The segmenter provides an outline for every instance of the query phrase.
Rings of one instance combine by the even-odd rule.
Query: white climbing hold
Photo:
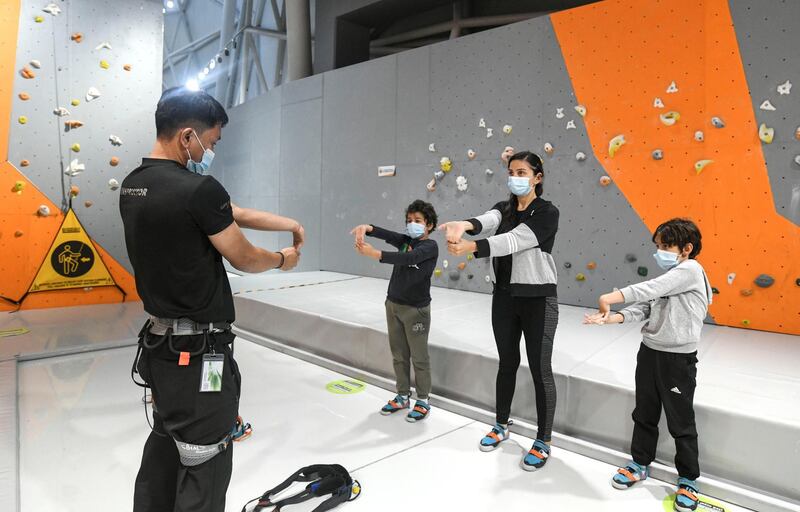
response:
[[[670,111],[663,114],[660,114],[659,117],[662,123],[667,126],[673,126],[680,118],[680,114],[675,111]]]
[[[476,152],[472,149],[468,149],[467,153],[468,159],[473,160],[476,156]]]
[[[448,268],[449,264],[447,260],[443,260],[442,264],[443,268]]]
[[[100,97],[101,95],[100,91],[95,87],[90,87],[87,92],[86,97],[86,101],[89,102]]]
[[[788,80],[785,82],[777,86],[777,92],[781,95],[789,95],[792,87],[792,83]]]
[[[46,217],[50,215],[50,210],[48,206],[46,205],[40,205],[37,211],[38,216]]]
[[[703,131],[697,130],[694,135],[694,139],[699,142],[703,142],[704,140],[704,135]]]
[[[585,161],[587,157],[586,158],[586,154],[582,152],[578,152],[576,155],[576,160],[579,161]]]
[[[694,166],[696,173],[699,175],[707,165],[713,163],[713,160],[708,159],[704,159],[696,162]]]
[[[119,187],[119,183],[116,179],[112,178],[108,181],[108,184],[109,188],[113,191],[118,189]]]
[[[460,175],[456,178],[456,182],[458,190],[463,192],[467,190],[468,188],[467,178],[462,175]]]
[[[563,111],[564,111],[564,108],[558,107],[556,109],[556,116],[554,116],[558,119],[562,119],[565,115]]]
[[[80,163],[78,159],[73,159],[70,163],[66,170],[65,170],[64,174],[69,176],[74,177],[78,175],[85,170],[85,165]]]
[[[59,107],[55,109],[54,109],[53,113],[58,116],[61,117],[67,116],[71,115],[70,111],[67,109],[63,107]]]
[[[434,173],[434,178],[438,180],[440,180],[444,178],[445,174],[446,173],[440,170]]]
[[[435,143],[430,143],[428,147],[428,150],[431,152],[436,152],[435,145]]]
[[[431,192],[434,192],[436,188],[436,178],[434,177],[426,186],[427,190]]]
[[[40,69],[41,67],[41,62],[38,60],[33,59],[28,63],[33,67],[37,69]]]
[[[665,106],[661,98],[657,97],[654,100],[653,105],[654,107],[659,108],[665,108]]]
[[[576,125],[574,121],[575,120],[569,120],[566,126],[566,130],[575,129],[576,129]]]
[[[510,157],[514,155],[514,148],[510,146],[506,146],[501,154],[500,158],[502,162],[508,164],[508,161]]]
[[[798,156],[795,156],[794,161],[799,167],[800,165],[800,155],[796,155]]]
[[[574,108],[577,113],[582,117],[586,117],[585,116],[587,112],[586,107],[582,105],[576,105]]]
[[[776,109],[771,103],[768,99],[762,102],[759,108],[762,110],[769,111],[775,111]]]
[[[491,138],[493,135],[493,129],[491,128],[487,128],[487,131],[486,138]]]
[[[502,131],[507,135],[512,133],[512,125],[507,124],[503,126]]]
[[[95,48],[96,52],[97,50],[106,49],[111,50],[112,48],[109,42],[103,42]]]
[[[61,9],[60,8],[57,4],[53,3],[50,3],[41,10],[44,12],[50,14],[53,16],[57,16],[61,13]]]
[[[675,81],[672,81],[666,90],[667,93],[674,93],[678,92],[678,88]]]
[[[488,275],[485,276],[485,280],[488,284],[488,282],[491,282],[491,277]]]
[[[481,128],[486,128],[486,124],[484,118],[480,118],[478,125]]]
[[[727,281],[728,285],[732,285],[736,277],[736,274],[734,273],[729,273],[727,277]]]
[[[714,127],[717,128],[724,128],[725,124],[723,120],[719,117],[715,117],[717,116],[711,118],[711,122]]]
[[[767,144],[771,144],[773,140],[774,136],[774,128],[769,127],[763,123],[759,127],[759,137],[761,141]]]
[[[491,176],[495,173],[490,169],[488,167],[485,171],[485,173],[487,176]],[[800,158],[799,156],[798,158]]]
[[[114,146],[120,146],[123,144],[121,139],[117,136],[113,134],[109,136],[109,139]]]
[[[551,143],[545,143],[544,148],[545,154],[546,152],[549,156],[550,155],[554,152],[554,148]]]

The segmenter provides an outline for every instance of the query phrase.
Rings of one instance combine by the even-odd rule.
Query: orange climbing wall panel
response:
[[[11,105],[14,97],[15,57],[19,19],[19,2],[15,0],[3,0],[0,4],[0,294],[16,300],[25,294],[49,248],[63,219],[58,206],[53,203],[7,160]],[[22,309],[60,307],[103,303],[120,302],[122,295],[116,288],[108,287],[89,290],[67,290],[30,294],[23,304]],[[138,300],[133,277],[93,240],[97,250],[116,282],[127,294],[126,300]],[[46,218],[37,216],[36,212],[41,204],[47,205],[54,214]],[[23,194],[16,194],[12,190],[17,180],[25,183]],[[0,311],[17,308],[0,300]],[[19,230],[23,236],[15,236]]]
[[[550,15],[578,101],[587,107],[586,125],[595,155],[650,230],[671,217],[684,216],[696,220],[703,234],[703,249],[699,260],[707,270],[712,285],[720,290],[710,311],[717,323],[800,335],[800,287],[794,283],[800,276],[800,228],[776,213],[755,117],[727,0],[610,0]],[[609,139],[623,133],[627,142],[612,159],[608,155]],[[659,114],[673,109],[682,117],[670,128],[660,123]],[[752,281],[761,273],[772,275],[776,283],[768,289],[757,288]],[[693,168],[696,160],[714,160],[699,176]],[[727,127],[718,130],[709,123],[712,116],[721,116]],[[650,157],[653,149],[663,149],[664,159],[656,162]],[[654,97],[661,97],[667,108],[653,108]],[[705,132],[705,142],[694,141],[696,129]],[[670,94],[665,89],[675,80],[679,92]],[[729,272],[737,274],[732,286],[726,282]],[[742,296],[741,289],[753,289],[751,297]]]

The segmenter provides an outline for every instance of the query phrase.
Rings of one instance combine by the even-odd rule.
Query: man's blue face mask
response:
[[[186,166],[188,170],[197,174],[204,174],[209,170],[213,161],[215,154],[211,149],[206,149],[203,145],[195,131],[192,132],[204,151],[202,159],[200,162],[193,161],[187,147],[187,153],[189,156]]]

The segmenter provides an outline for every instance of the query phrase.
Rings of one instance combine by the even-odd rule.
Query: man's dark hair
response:
[[[438,220],[435,210],[432,204],[418,199],[411,203],[406,210],[406,215],[413,213],[421,213],[427,224],[431,224],[432,226],[431,231],[436,228]]]
[[[702,247],[700,230],[695,223],[688,219],[678,218],[674,218],[658,226],[653,234],[652,240],[655,244],[657,237],[660,237],[661,243],[670,246],[678,246],[681,252],[688,243],[693,244],[693,249],[689,256],[690,259],[695,259],[697,255],[701,252]]]
[[[222,105],[210,95],[202,91],[193,91],[183,87],[176,87],[164,91],[157,106],[155,117],[157,138],[168,139],[173,137],[178,129],[188,126],[193,127],[200,133],[217,125],[225,126],[228,122],[228,117]]]

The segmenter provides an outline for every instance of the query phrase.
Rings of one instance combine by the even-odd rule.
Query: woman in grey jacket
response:
[[[496,425],[480,442],[481,451],[492,451],[509,437],[509,417],[520,359],[520,338],[525,335],[527,356],[535,387],[538,430],[537,439],[520,464],[524,470],[533,471],[544,466],[549,456],[553,420],[556,403],[556,390],[551,365],[553,343],[558,317],[556,266],[551,254],[558,226],[559,211],[551,202],[542,199],[544,170],[541,158],[532,152],[522,150],[508,159],[508,186],[511,192],[510,198],[497,204],[485,214],[468,220],[444,223],[440,228],[446,232],[449,253],[457,256],[472,253],[477,257],[492,257],[491,273],[493,284],[492,325],[499,356],[499,365],[496,383]],[[469,241],[462,238],[465,233],[471,235],[488,234],[487,238]]]

